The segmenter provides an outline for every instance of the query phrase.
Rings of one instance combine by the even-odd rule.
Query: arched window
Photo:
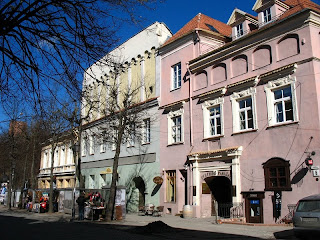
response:
[[[292,190],[290,182],[290,166],[289,161],[287,161],[281,158],[272,158],[263,164],[265,179],[265,191],[290,191]]]

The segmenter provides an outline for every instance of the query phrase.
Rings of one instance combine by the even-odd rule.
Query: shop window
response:
[[[172,170],[173,171],[167,171],[166,174],[167,175],[166,182],[166,186],[167,190],[166,199],[167,202],[175,202],[176,200],[176,171]]]

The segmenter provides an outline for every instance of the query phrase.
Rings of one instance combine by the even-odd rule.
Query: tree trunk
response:
[[[112,180],[110,188],[109,200],[108,200],[106,216],[106,221],[112,221],[112,217],[114,213],[114,209],[116,193],[116,184],[118,179],[118,175],[117,171],[119,162],[119,158],[122,141],[122,138],[125,126],[124,118],[119,124],[119,128],[116,144],[116,150],[114,158],[113,169],[112,176]]]

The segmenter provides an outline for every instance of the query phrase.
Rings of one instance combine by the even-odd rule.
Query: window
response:
[[[130,136],[128,138],[127,147],[131,147],[134,146],[135,142],[135,123],[133,122],[131,123],[130,124],[128,129],[129,129],[128,135]]]
[[[203,111],[204,129],[204,138],[208,138],[212,137],[221,136],[223,135],[223,98],[219,98],[210,101],[206,101],[202,106]]]
[[[243,24],[242,23],[236,26],[236,37],[241,37],[244,33],[243,28]]]
[[[266,23],[270,22],[271,20],[271,8],[269,8],[263,11],[263,22]]]
[[[143,144],[150,143],[151,139],[151,135],[150,122],[150,118],[146,119],[144,119],[143,122],[144,126],[143,131]]]
[[[94,175],[90,175],[89,178],[89,189],[95,189],[95,176]]]
[[[92,155],[94,154],[94,140],[95,140],[93,135],[89,136],[89,154]]]
[[[175,202],[176,200],[176,171],[172,170],[166,172],[166,201],[169,202]]]
[[[220,112],[221,114],[220,107],[221,106],[217,106],[209,109],[209,115],[210,131],[210,135],[212,136],[216,135],[220,135],[221,133],[221,117]]]
[[[255,97],[256,91],[253,87],[248,89],[240,92],[236,92],[232,94],[231,98],[233,118],[233,131],[234,133],[244,131],[255,129],[257,129],[256,113],[255,108]]]
[[[274,93],[274,103],[276,118],[276,122],[278,123],[280,122],[293,121],[293,110],[292,99],[291,86],[289,86],[282,89],[276,90],[272,93]]]
[[[105,140],[103,139],[102,138],[102,142],[100,146],[100,153],[105,153],[106,151],[107,145]]]
[[[172,75],[172,85],[173,83],[172,90],[177,89],[181,87],[181,63],[180,63],[176,64],[177,65],[172,66],[172,71],[171,69]]]
[[[178,117],[173,117],[172,120],[172,139],[174,143],[179,142],[181,142],[181,116],[176,116]]]
[[[112,136],[113,134],[112,139],[111,148],[114,152],[116,150],[116,146],[118,137],[118,131],[115,125],[113,128],[113,132]]]
[[[181,109],[174,112],[170,112],[168,115],[168,144],[181,143],[184,141],[183,136],[183,109]]]
[[[289,167],[290,167],[289,161],[279,158],[272,158],[267,161],[267,162],[263,164],[265,179],[265,191],[291,191],[290,178],[290,171]]]
[[[106,185],[106,174],[100,174],[100,188],[101,188]]]
[[[252,104],[252,100],[251,98],[247,98],[239,101],[239,110],[240,126],[240,130],[252,129],[253,127],[253,123]]]
[[[278,124],[294,122],[298,121],[298,113],[296,101],[295,86],[295,81],[296,81],[295,77],[289,76],[283,78],[269,82],[265,89],[267,99],[268,115],[269,126],[277,125]]]

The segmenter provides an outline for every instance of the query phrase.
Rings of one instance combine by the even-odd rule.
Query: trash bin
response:
[[[116,206],[116,220],[122,220],[123,219],[122,214],[122,207],[123,206],[120,205]]]

